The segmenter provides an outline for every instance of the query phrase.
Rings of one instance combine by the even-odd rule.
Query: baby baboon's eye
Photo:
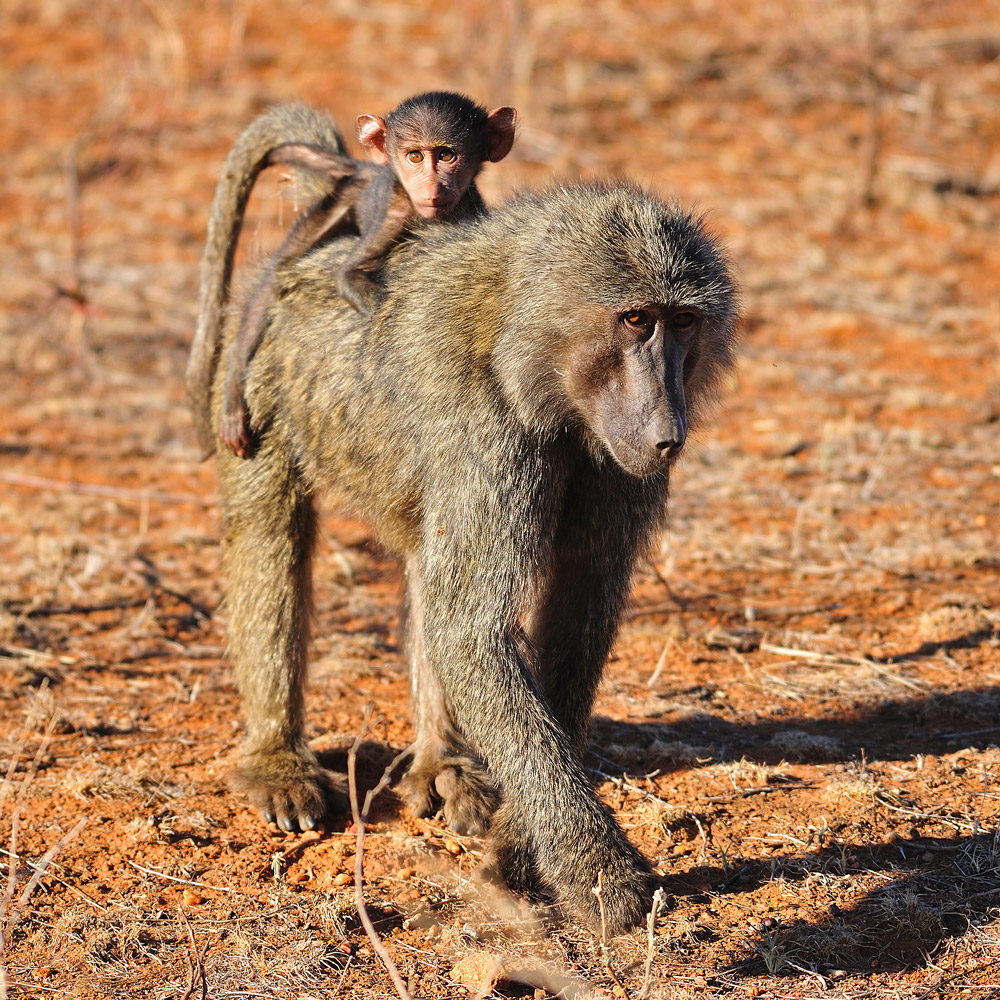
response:
[[[405,155],[408,161],[415,164],[422,162],[424,158],[424,154],[419,150],[411,150]]]
[[[457,157],[456,151],[448,147],[444,147],[439,150],[438,158],[441,162],[453,162]]]

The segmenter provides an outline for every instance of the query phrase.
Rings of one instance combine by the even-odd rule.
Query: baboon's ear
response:
[[[511,107],[500,107],[490,112],[487,118],[486,133],[486,158],[493,163],[501,160],[510,152],[515,138],[516,110]]]
[[[386,142],[386,125],[384,120],[379,116],[367,114],[359,115],[357,120],[359,142],[370,154],[375,162],[383,164],[389,164],[389,158],[385,148]]]

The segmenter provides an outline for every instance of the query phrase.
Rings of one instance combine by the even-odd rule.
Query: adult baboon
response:
[[[597,921],[594,887],[602,875],[607,928],[614,933],[639,923],[650,904],[652,869],[596,798],[580,758],[596,688],[627,597],[631,570],[664,521],[670,467],[734,361],[735,292],[725,256],[697,219],[627,183],[567,186],[520,197],[482,221],[434,228],[392,254],[385,268],[386,299],[369,319],[337,297],[327,278],[351,252],[353,240],[342,238],[282,267],[265,337],[246,371],[245,395],[257,422],[260,447],[249,462],[219,449],[232,653],[248,726],[235,783],[265,816],[287,829],[312,827],[338,794],[335,780],[319,766],[303,735],[315,491],[328,488],[343,506],[367,518],[377,538],[405,561],[416,738],[402,793],[420,814],[442,806],[447,820],[468,830],[492,826],[492,861],[515,890],[548,892],[578,915]],[[217,374],[213,402],[217,422],[221,385]]]

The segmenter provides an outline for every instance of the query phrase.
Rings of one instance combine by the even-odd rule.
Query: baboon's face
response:
[[[666,468],[680,452],[686,440],[688,426],[684,376],[693,364],[704,319],[698,311],[689,307],[648,303],[620,311],[591,306],[589,324],[585,319],[571,340],[565,372],[570,395],[589,429],[623,469],[636,477],[646,477]]]

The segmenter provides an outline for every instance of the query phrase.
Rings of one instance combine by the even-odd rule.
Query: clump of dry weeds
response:
[[[8,1000],[8,983],[4,958],[6,949],[33,894],[56,855],[81,832],[86,823],[86,818],[82,818],[35,861],[19,856],[18,840],[22,805],[29,793],[40,763],[45,754],[50,736],[55,724],[55,715],[49,716],[36,750],[19,781],[15,777],[30,734],[38,728],[44,698],[38,698],[34,703],[23,733],[12,754],[0,786],[0,822],[9,814],[10,832],[8,849],[4,851],[8,860],[5,883],[0,902],[0,1000]],[[32,872],[21,886],[22,873]]]

